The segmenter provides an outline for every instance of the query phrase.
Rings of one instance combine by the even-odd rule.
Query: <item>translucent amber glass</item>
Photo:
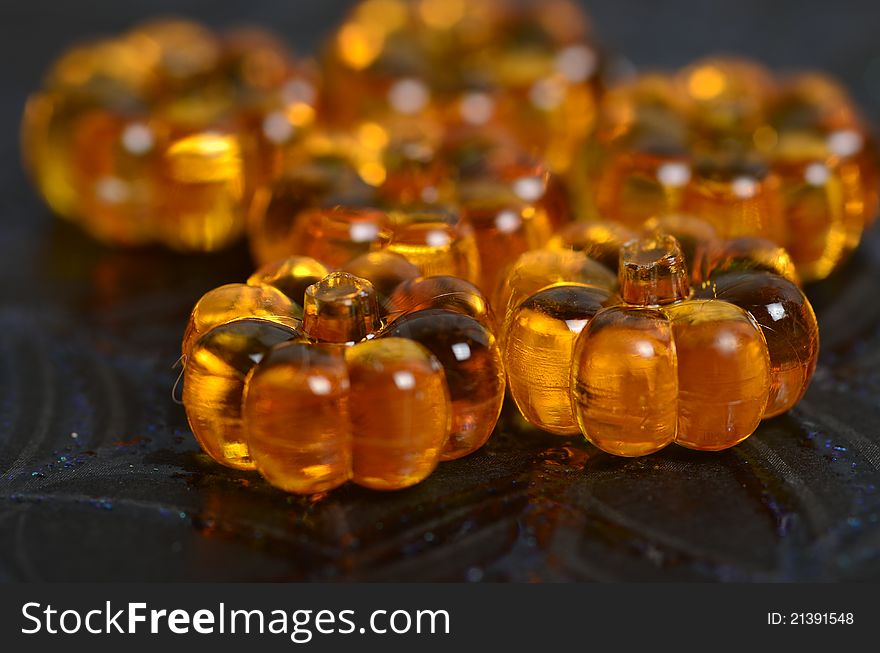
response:
[[[509,142],[503,137],[480,130],[478,134],[464,134],[454,131],[449,137],[447,157],[451,159],[458,176],[456,184],[459,205],[465,218],[473,227],[481,260],[481,290],[489,296],[497,289],[500,274],[524,252],[544,246],[555,230],[570,220],[569,203],[560,178],[549,172],[545,165],[522,152],[520,145]]]
[[[766,239],[754,237],[742,237],[716,242],[707,252],[704,268],[711,277],[726,272],[749,271],[767,271],[783,277],[799,286],[799,277],[792,259],[784,248]]]
[[[353,439],[353,480],[360,485],[376,489],[399,489],[419,483],[434,470],[449,436],[451,425],[451,412],[449,395],[441,364],[423,346],[413,341],[399,338],[379,338],[359,343],[345,350],[351,386],[350,410]]]
[[[210,330],[195,341],[185,362],[183,400],[190,427],[205,452],[220,464],[239,469],[254,469],[254,463],[250,456],[242,422],[242,401],[246,378],[252,367],[263,358],[274,345],[300,336],[297,331],[283,325],[259,319],[247,318],[222,324]]]
[[[248,278],[248,285],[266,285],[274,287],[282,292],[298,305],[302,306],[306,288],[324,278],[330,271],[321,263],[309,257],[294,256],[276,261],[262,266]]]
[[[818,72],[802,72],[780,80],[779,88],[771,104],[769,111],[769,123],[786,131],[811,130],[818,128],[825,131],[848,129],[860,126],[862,121],[848,93],[840,84],[830,77]]]
[[[236,284],[228,284],[214,289],[203,295],[192,310],[182,342],[182,353],[186,356],[195,340],[212,328],[235,319],[249,317],[261,318],[296,328],[300,325],[299,319],[302,315],[302,309],[284,294],[271,286]]]
[[[175,249],[212,251],[228,245],[244,231],[245,209],[243,203],[245,164],[238,134],[212,131],[190,133],[171,139],[161,152],[160,169],[156,199],[156,203],[152,209],[160,219],[156,221],[156,234],[163,243]]]
[[[675,238],[684,257],[693,283],[700,283],[708,273],[706,266],[710,252],[714,250],[720,239],[715,228],[703,220],[691,216],[679,214],[671,214],[653,218],[645,223],[643,233],[650,236],[665,235],[670,235]]]
[[[332,108],[330,119],[343,125],[363,116],[373,117],[390,112],[406,115],[432,115],[451,105],[462,121],[477,125],[501,122],[531,149],[539,150],[554,168],[565,168],[573,151],[592,125],[600,55],[590,40],[583,15],[571,0],[556,0],[541,4],[488,0],[438,2],[430,0],[409,3],[396,0],[366,0],[358,4],[336,32],[322,62],[328,103]],[[455,102],[462,90],[469,90],[476,84],[480,86],[461,103]]]
[[[410,116],[404,118],[393,116],[389,118],[362,122],[357,131],[362,134],[361,141],[369,149],[374,143],[388,142],[378,149],[377,154],[361,164],[361,169],[376,187],[376,192],[382,206],[403,206],[424,203],[448,202],[454,199],[453,179],[454,171],[450,168],[449,163],[439,152],[442,130],[440,123],[434,120]]]
[[[847,224],[851,226],[848,231],[848,252],[857,246],[860,233],[857,229],[857,225],[869,226],[876,221],[880,204],[880,168],[878,168],[878,155],[877,144],[870,136],[868,131],[842,130],[828,134],[829,144],[836,157],[840,160],[840,175],[844,185],[844,191],[847,199],[846,206]]]
[[[691,178],[691,165],[685,152],[677,150],[632,149],[611,154],[601,167],[601,173],[596,185],[595,196],[596,210],[601,218],[615,220],[636,229],[647,219],[679,210],[682,205],[684,190]]]
[[[48,165],[55,166],[66,160],[70,167],[66,174],[71,194],[69,211],[92,235],[106,242],[129,245],[141,245],[155,240],[153,228],[156,219],[153,203],[163,186],[155,172],[158,166],[157,153],[153,142],[159,139],[146,116],[128,117],[106,109],[94,109],[84,113],[68,126],[70,134],[58,135],[59,139],[67,138],[66,151],[55,151],[53,155],[61,159]],[[143,142],[137,141],[139,133],[143,138]]]
[[[440,308],[468,315],[489,328],[494,328],[494,317],[487,301],[476,286],[460,278],[448,276],[433,276],[406,281],[400,285],[386,302],[385,307],[388,322],[392,322],[403,315],[430,308]]]
[[[302,494],[324,492],[345,483],[351,477],[351,448],[352,438],[349,410],[350,395],[348,374],[342,350],[337,347],[295,342],[280,345],[272,349],[254,370],[248,381],[243,411],[246,437],[251,457],[259,472],[273,485],[283,490]]]
[[[501,355],[493,335],[484,325],[467,315],[441,309],[430,309],[404,315],[383,331],[382,336],[405,338],[420,343],[434,355],[443,367],[451,401],[452,425],[450,435],[440,457],[444,460],[459,458],[479,449],[490,436],[498,419],[504,398],[505,378]]]
[[[76,213],[76,194],[72,177],[72,170],[64,141],[69,129],[59,96],[48,93],[35,93],[28,98],[23,117],[21,131],[21,145],[25,166],[39,193],[54,212],[60,216],[71,220]]]
[[[732,57],[713,57],[698,61],[680,71],[677,76],[678,89],[690,101],[692,108],[691,117],[699,129],[709,135],[728,138],[745,134],[759,125],[763,117],[763,109],[774,88],[773,78],[768,71],[754,62]]]
[[[592,218],[613,218],[634,227],[645,218],[661,218],[670,213],[685,213],[708,221],[722,238],[759,235],[787,248],[803,281],[823,279],[857,246],[864,228],[877,213],[880,188],[875,144],[844,88],[819,74],[807,73],[778,81],[754,62],[727,57],[713,57],[684,68],[672,80],[662,75],[640,75],[632,82],[610,89],[602,100],[594,141],[585,151],[581,168],[570,178],[576,201],[587,195],[578,210]],[[681,242],[689,263],[696,263],[686,243]],[[703,278],[698,267],[692,266],[694,282]]]
[[[627,242],[621,249],[619,271],[621,296],[625,302],[639,306],[665,304],[686,299],[691,295],[686,264],[678,243],[674,237],[666,235],[658,235]]]
[[[500,276],[521,254],[544,245],[550,236],[550,227],[546,213],[529,204],[485,201],[479,202],[473,201],[463,206],[463,213],[473,227],[480,258],[481,276],[478,284],[484,293],[491,294],[497,288]]]
[[[154,226],[159,192],[163,189],[161,175],[162,130],[151,124],[142,105],[135,100],[127,115],[99,106],[97,99],[88,99],[77,95],[73,89],[37,94],[28,100],[22,127],[23,154],[35,183],[46,201],[55,212],[78,223],[99,239],[116,244],[137,245],[155,241]]]
[[[757,323],[746,311],[732,304],[715,300],[690,300],[667,305],[663,307],[672,324],[678,367],[679,411],[677,443],[690,448],[705,450],[719,450],[733,446],[753,433],[763,416],[768,402],[771,377],[767,344]]]
[[[480,274],[480,259],[472,227],[455,212],[443,209],[418,208],[410,210],[394,210],[389,213],[392,234],[387,249],[404,257],[419,268],[424,276],[444,275],[457,276],[473,283],[478,283]]]
[[[57,61],[47,76],[44,90],[29,101],[22,127],[23,154],[39,189],[54,210],[78,223],[98,238],[114,244],[137,245],[156,242],[180,250],[214,251],[231,243],[243,232],[246,213],[255,187],[268,178],[271,162],[263,160],[260,138],[263,104],[280,93],[292,66],[281,46],[260,44],[252,34],[245,45],[238,36],[221,39],[195,23],[177,20],[149,22],[117,37],[74,48]]]
[[[289,254],[298,254],[312,257],[332,267],[342,267],[351,260],[363,254],[386,245],[390,241],[391,235],[387,218],[384,212],[376,210],[337,206],[329,209],[311,209],[303,211],[298,218],[291,238],[287,244],[290,249]]]
[[[722,238],[742,236],[761,236],[778,243],[785,243],[787,236],[779,177],[763,165],[743,162],[704,159],[697,167],[685,191],[682,210],[711,224]]]
[[[237,81],[250,90],[273,90],[288,81],[292,58],[288,49],[281,39],[265,29],[251,26],[234,28],[220,37],[221,45],[220,59],[217,67],[220,73]]]
[[[546,164],[523,152],[521,145],[515,142],[508,142],[504,136],[481,129],[478,134],[465,137],[453,131],[451,135],[447,135],[449,152],[444,155],[451,159],[457,171],[457,193],[460,204],[466,207],[472,205],[476,207],[509,204],[532,208],[544,218],[535,227],[546,223],[548,232],[556,231],[571,219],[566,192],[561,177],[548,170]]]
[[[783,132],[775,152],[774,170],[780,179],[789,237],[785,244],[804,279],[809,281],[824,278],[841,262],[859,240],[864,226],[864,215],[853,216],[847,209],[851,199],[860,193],[853,185],[848,186],[844,178],[844,167],[828,148],[822,134],[790,133]]]
[[[256,165],[250,168],[246,177],[245,194],[249,208],[249,222],[253,217],[254,200],[258,197],[265,200],[265,194],[285,169],[285,162],[291,149],[301,143],[315,128],[319,96],[318,73],[311,62],[296,62],[287,55],[283,71],[283,79],[278,79],[280,56],[272,46],[251,48],[245,42],[226,65],[235,69],[234,78],[240,79],[244,97],[240,100],[240,121],[247,136],[246,145],[253,155]]]
[[[635,231],[619,223],[611,222],[580,221],[571,223],[562,228],[547,244],[547,249],[570,250],[580,251],[612,270],[617,270],[619,261],[619,253],[621,246],[626,242],[633,239],[637,236]]]
[[[670,77],[662,74],[646,74],[626,83],[610,88],[602,99],[594,142],[585,150],[580,170],[575,170],[570,185],[583,213],[595,219],[619,219],[634,228],[649,217],[677,209],[681,196],[681,190],[691,176],[688,153],[689,135],[686,119],[687,105]]]
[[[698,291],[698,297],[715,298],[732,303],[748,311],[762,328],[767,344],[770,361],[770,395],[763,417],[771,417],[785,412],[800,400],[806,390],[815,369],[819,348],[819,332],[815,315],[809,302],[801,290],[791,281],[772,273],[761,271],[735,271],[713,276],[711,283]]]
[[[21,128],[22,152],[25,164],[37,188],[52,210],[63,217],[85,222],[84,226],[100,237],[112,238],[118,230],[123,242],[140,243],[147,237],[134,225],[130,232],[124,225],[113,226],[106,218],[88,219],[80,203],[80,193],[85,190],[99,198],[101,186],[95,187],[100,178],[89,178],[79,171],[75,158],[78,153],[73,145],[86,142],[92,152],[89,163],[92,168],[117,171],[116,159],[122,163],[121,169],[142,167],[149,158],[142,147],[128,148],[119,139],[128,124],[135,126],[135,134],[146,126],[146,108],[143,96],[150,73],[150,66],[138,56],[138,50],[130,43],[118,40],[103,40],[69,49],[54,64],[47,74],[44,90],[28,97]],[[125,116],[110,116],[106,108],[119,103],[126,104]],[[81,131],[80,123],[87,118],[92,123]],[[88,138],[97,138],[97,142],[89,142],[85,135],[89,132]]]
[[[542,3],[495,2],[506,14],[483,50],[462,62],[465,74],[478,71],[498,89],[496,119],[508,125],[526,147],[538,151],[555,171],[567,170],[578,146],[594,123],[596,108],[596,89],[600,59],[599,52],[590,39],[587,23],[579,8],[569,0],[550,0]]]
[[[598,311],[609,302],[610,294],[607,289],[575,284],[559,284],[540,291],[523,301],[512,313],[504,343],[504,359],[511,394],[522,415],[531,423],[552,433],[567,434],[577,433],[579,429],[572,406],[570,381],[575,341],[578,335]]]
[[[621,306],[607,308],[596,314],[577,339],[572,370],[572,401],[580,429],[588,440],[603,451],[622,456],[640,456],[655,452],[673,441],[677,431],[679,386],[675,344],[670,323],[660,310]]]
[[[393,252],[379,251],[365,254],[351,261],[343,267],[343,270],[360,278],[368,280],[375,288],[380,306],[384,305],[394,292],[396,288],[404,282],[416,279],[421,273],[419,269],[405,258]]]
[[[687,128],[685,117],[689,107],[688,99],[680,93],[673,78],[663,73],[646,73],[626,82],[609,88],[601,100],[597,122],[596,139],[605,148],[611,147],[616,150],[631,149],[652,151],[669,151],[670,147],[680,150],[687,140]]]
[[[142,44],[141,56],[148,57],[147,61],[155,67],[152,71],[157,75],[156,83],[162,86],[155,91],[168,94],[177,87],[213,70],[221,54],[219,42],[209,30],[195,22],[179,19],[162,19],[148,20],[137,26],[126,35],[126,40]]]
[[[523,254],[503,276],[502,281],[493,298],[492,305],[504,325],[508,324],[510,314],[518,307],[521,302],[541,289],[556,283],[576,283],[595,286],[599,288],[614,289],[618,283],[613,272],[601,264],[591,259],[582,252],[544,249],[531,251]]]
[[[389,238],[384,226],[384,216],[370,211],[363,213],[339,211],[326,215],[322,209],[330,209],[336,205],[356,207],[373,205],[374,188],[363,180],[358,173],[358,164],[352,152],[357,146],[354,138],[311,128],[302,137],[285,149],[284,163],[274,182],[258,190],[252,201],[248,219],[249,242],[253,256],[259,263],[266,263],[295,254],[306,254],[309,247],[314,248],[313,256],[325,263],[337,266],[371,249],[372,242],[380,244]],[[315,235],[328,236],[331,242],[325,243],[309,241]],[[333,261],[325,259],[328,252],[333,254]]]
[[[378,330],[380,324],[378,303],[375,290],[370,282],[345,272],[334,272],[306,289],[304,303],[303,331],[310,339],[332,343],[345,343],[356,342]]]
[[[795,157],[803,159],[805,145],[815,150],[817,145],[828,150],[817,158],[815,153],[807,155],[815,162],[838,165],[844,192],[847,196],[845,216],[849,229],[853,229],[848,249],[858,243],[859,232],[854,229],[869,224],[876,218],[878,205],[878,173],[876,147],[863,119],[845,90],[834,81],[818,73],[812,72],[799,74],[784,81],[769,110],[768,130],[775,138],[769,140],[772,155],[791,161]],[[815,170],[811,176],[817,177]]]

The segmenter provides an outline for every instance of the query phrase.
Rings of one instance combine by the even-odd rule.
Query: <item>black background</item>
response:
[[[489,446],[464,460],[445,464],[423,484],[404,492],[382,494],[348,486],[317,503],[276,492],[254,475],[224,470],[202,457],[171,394],[182,328],[193,302],[210,287],[246,278],[251,268],[244,246],[218,255],[182,257],[156,251],[126,251],[105,249],[48,214],[21,173],[16,133],[23,103],[52,59],[72,42],[125,28],[141,17],[171,13],[196,17],[218,27],[246,21],[276,28],[301,52],[311,52],[342,15],[347,2],[309,1],[60,2],[29,0],[0,8],[0,451],[0,580],[853,580],[880,577],[880,236],[875,228],[854,260],[835,277],[809,290],[820,318],[823,342],[820,366],[806,399],[788,414],[765,423],[746,443],[726,453],[701,455],[673,447],[647,459],[621,460],[602,455],[582,443],[522,431],[509,411]],[[755,54],[776,69],[818,67],[841,76],[872,118],[880,105],[880,19],[876,2],[851,0],[831,2],[652,2],[648,0],[590,3],[602,40],[638,66],[676,66],[713,51]]]

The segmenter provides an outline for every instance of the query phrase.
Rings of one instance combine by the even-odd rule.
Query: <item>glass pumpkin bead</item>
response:
[[[441,453],[441,460],[452,460],[469,454],[481,447],[490,436],[498,419],[504,398],[505,376],[500,351],[493,335],[484,325],[468,315],[442,309],[428,309],[405,314],[385,329],[380,336],[404,338],[417,342],[430,351],[442,365],[450,395],[452,423],[450,436]]]
[[[687,98],[692,108],[690,117],[697,130],[703,137],[711,140],[740,138],[749,139],[752,131],[762,123],[767,102],[773,92],[775,85],[771,73],[754,61],[733,57],[710,57],[695,62],[681,70],[675,77],[680,93]]]
[[[235,48],[235,38],[221,39],[196,23],[174,20],[148,22],[125,34],[78,49],[61,58],[48,77],[45,91],[35,95],[25,112],[22,133],[25,158],[38,187],[54,209],[77,222],[96,237],[113,244],[138,245],[155,242],[183,251],[213,251],[229,244],[241,235],[254,186],[265,176],[262,154],[253,142],[259,139],[249,113],[275,90],[253,83],[231,62],[248,56]]]
[[[570,383],[575,341],[578,335],[599,310],[613,301],[608,289],[569,283],[559,283],[529,296],[512,311],[503,343],[503,355],[511,395],[520,412],[528,421],[542,429],[553,433],[565,435],[577,433],[579,428],[572,406]]]
[[[391,238],[390,224],[384,212],[372,209],[338,206],[328,209],[307,209],[300,214],[289,243],[290,253],[304,255],[317,259],[332,267],[341,267],[351,260],[363,254],[387,245]]]
[[[460,277],[472,283],[478,283],[480,275],[480,259],[472,226],[454,210],[429,206],[424,208],[416,207],[389,211],[391,237],[385,247],[388,251],[401,255],[419,268],[424,276],[447,275]]]
[[[254,272],[247,280],[247,285],[258,286],[270,286],[279,290],[299,306],[303,305],[306,288],[311,285],[318,282],[330,273],[329,269],[321,263],[313,258],[302,256],[292,256],[264,265]]]
[[[625,150],[611,154],[602,166],[600,176],[595,185],[595,203],[597,215],[618,222],[635,229],[650,218],[667,213],[673,213],[681,209],[685,190],[692,177],[692,163],[689,153],[682,149],[654,149],[643,147],[639,149]]]
[[[116,204],[129,204],[133,199],[124,181],[104,172],[116,173],[120,165],[124,169],[133,168],[137,178],[149,177],[152,157],[146,156],[151,148],[152,134],[147,122],[147,84],[151,70],[138,55],[139,50],[133,43],[116,39],[105,39],[73,48],[61,55],[47,73],[43,89],[28,97],[21,126],[22,157],[35,186],[51,209],[60,216],[72,220],[100,239],[113,243],[115,238],[125,244],[140,244],[151,240],[140,220],[119,224],[113,218],[114,207],[101,202],[102,198],[116,199]],[[83,193],[92,207],[102,207],[102,215],[94,215],[84,207]],[[142,184],[140,192],[148,189]]]
[[[441,276],[422,277],[406,281],[399,285],[388,299],[384,307],[389,323],[407,314],[427,309],[444,309],[470,316],[488,328],[493,329],[495,324],[494,316],[488,303],[478,288],[471,283],[457,277]]]
[[[72,140],[80,119],[104,107],[120,105],[126,108],[128,117],[145,115],[146,87],[151,70],[141,57],[134,43],[112,39],[105,39],[67,49],[52,65],[46,75],[43,88],[30,96],[27,101],[21,127],[22,153],[25,165],[35,185],[45,201],[58,215],[70,219],[84,219],[78,207],[76,172],[72,159]],[[132,118],[137,125],[140,120]]]
[[[259,318],[285,325],[291,328],[299,328],[303,309],[280,291],[270,286],[237,284],[228,284],[211,290],[201,297],[192,310],[182,341],[182,354],[187,356],[193,343],[202,335],[215,327],[239,318]]]
[[[481,275],[479,281],[479,286],[484,293],[490,294],[497,288],[501,274],[523,253],[544,245],[549,235],[549,224],[543,223],[543,217],[532,207],[518,204],[485,202],[478,204],[474,202],[462,209],[473,227],[480,256]]]
[[[345,272],[334,272],[306,289],[304,301],[303,331],[306,336],[315,341],[331,343],[352,343],[360,341],[378,330],[380,323],[378,302],[375,290],[370,282]]]
[[[351,476],[351,455],[352,435],[349,414],[350,395],[348,372],[341,348],[312,343],[288,342],[272,348],[261,360],[248,379],[243,411],[245,430],[250,456],[261,475],[272,485],[288,492],[307,494],[325,492],[346,482]]]
[[[532,154],[502,129],[495,130],[481,128],[475,133],[449,127],[446,134],[442,156],[450,161],[457,174],[456,184],[459,203],[465,206],[472,202],[499,200],[533,206],[543,217],[552,232],[571,221],[571,213],[568,203],[567,193],[562,176],[552,171],[546,163]]]
[[[646,74],[626,83],[610,88],[602,99],[598,116],[596,136],[583,153],[580,167],[572,171],[571,185],[581,213],[595,219],[612,219],[634,228],[648,218],[679,209],[683,189],[691,175],[690,144],[687,120],[687,104],[677,91],[671,77],[660,74]]]
[[[221,324],[211,329],[195,340],[186,359],[184,370],[183,402],[191,429],[205,452],[218,463],[238,469],[254,469],[254,463],[250,455],[242,421],[242,400],[248,373],[276,344],[301,337],[300,332],[285,325],[260,319],[244,318]]]
[[[491,294],[498,286],[500,276],[522,253],[545,246],[556,226],[566,220],[554,206],[554,200],[549,198],[549,173],[538,166],[505,164],[488,166],[488,170],[477,173],[464,171],[460,174],[468,176],[458,182],[459,202],[463,216],[473,228],[480,257],[481,271],[479,285],[484,293]]]
[[[784,81],[769,111],[768,126],[777,139],[772,145],[784,147],[785,141],[793,136],[802,142],[808,137],[811,141],[817,137],[823,140],[832,160],[838,162],[846,196],[847,224],[867,226],[876,219],[880,200],[878,157],[876,144],[865,121],[844,89],[834,81],[818,73],[801,73]],[[858,242],[858,232],[854,232],[855,242],[848,243],[852,249]]]
[[[628,243],[621,251],[621,296],[628,305],[660,305],[670,323],[675,349],[678,378],[678,422],[676,442],[687,447],[704,450],[720,450],[734,445],[751,435],[760,421],[768,401],[770,384],[770,366],[767,345],[760,328],[752,317],[742,308],[716,300],[692,300],[686,265],[677,241],[671,236],[658,236]]]
[[[345,350],[350,382],[350,411],[353,440],[353,482],[366,487],[385,490],[406,488],[423,480],[436,468],[452,427],[449,393],[441,364],[423,346],[413,341],[400,338],[379,338],[360,342]]]
[[[770,361],[767,344],[756,320],[739,306],[713,299],[693,299],[682,251],[673,237],[660,235],[630,242],[621,250],[620,283],[624,304],[599,311],[577,340],[572,378],[573,405],[583,434],[598,447],[612,454],[633,456],[651,453],[674,441],[686,447],[710,451],[725,449],[745,440],[757,427],[767,406],[771,384]]]
[[[716,299],[729,302],[747,311],[762,328],[769,354],[770,368],[770,391],[764,417],[771,417],[785,412],[797,403],[806,391],[816,366],[819,349],[819,332],[815,314],[807,298],[794,282],[774,273],[761,270],[735,270],[713,274],[711,281],[697,291],[697,297]]]
[[[695,165],[691,179],[685,190],[681,212],[701,219],[713,226],[723,239],[741,236],[760,236],[781,244],[786,242],[788,235],[786,226],[779,177],[763,162],[742,160],[724,155],[705,157]]]
[[[352,135],[311,127],[284,152],[284,160],[274,181],[256,193],[250,208],[248,223],[249,242],[253,257],[259,263],[264,264],[295,254],[308,254],[329,265],[338,266],[369,250],[371,242],[388,240],[381,215],[370,211],[359,212],[355,207],[372,206],[376,189],[364,180],[359,172],[357,137]],[[325,236],[325,231],[330,240],[327,244],[312,239],[316,236]],[[352,207],[351,211],[343,208],[333,211],[335,206]]]

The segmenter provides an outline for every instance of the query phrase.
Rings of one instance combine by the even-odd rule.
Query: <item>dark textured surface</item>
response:
[[[876,229],[849,267],[811,291],[822,327],[822,360],[807,398],[788,415],[766,422],[745,444],[722,454],[697,454],[673,447],[647,459],[613,459],[575,441],[518,433],[512,415],[506,414],[501,431],[481,453],[441,467],[428,481],[410,490],[386,495],[348,486],[315,503],[277,493],[253,475],[221,469],[201,456],[187,428],[182,408],[170,400],[180,336],[191,304],[213,285],[245,278],[250,266],[244,248],[214,256],[184,258],[154,251],[128,252],[103,249],[68,226],[53,221],[25,183],[19,165],[15,131],[23,100],[51,59],[71,41],[125,27],[136,18],[177,8],[220,26],[245,19],[277,27],[302,50],[311,49],[339,16],[344,2],[320,1],[62,3],[33,0],[0,10],[0,149],[0,471],[0,579],[236,580],[241,579],[538,580],[599,579],[842,580],[880,578],[880,237]],[[880,41],[876,39],[877,11],[873,2],[644,2],[594,2],[593,13],[605,40],[638,64],[675,65],[717,49],[756,54],[775,67],[819,66],[842,76],[871,113],[880,105]]]

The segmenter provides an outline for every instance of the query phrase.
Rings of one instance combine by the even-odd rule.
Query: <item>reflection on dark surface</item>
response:
[[[210,287],[245,279],[252,269],[245,245],[213,256],[182,256],[158,250],[109,250],[47,215],[21,178],[12,134],[6,132],[0,240],[4,282],[0,292],[0,579],[241,580],[636,580],[810,580],[861,579],[880,575],[880,235],[874,228],[859,253],[841,272],[809,290],[820,320],[823,348],[817,373],[805,400],[787,414],[763,423],[754,437],[732,450],[711,455],[673,447],[643,459],[615,459],[575,439],[555,437],[529,430],[508,406],[495,436],[484,449],[459,461],[444,463],[426,482],[405,491],[383,494],[348,485],[323,497],[303,498],[278,493],[255,475],[221,468],[199,453],[180,406],[170,397],[183,326],[194,301]],[[688,25],[669,23],[668,44]]]

